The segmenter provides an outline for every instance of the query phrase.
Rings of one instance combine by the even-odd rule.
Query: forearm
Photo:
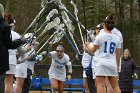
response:
[[[22,63],[30,58],[29,56],[24,56],[26,57],[20,58],[17,60],[18,65],[20,63]]]
[[[71,75],[72,71],[72,64],[67,65],[68,67],[68,73],[70,73]]]
[[[51,57],[51,55],[48,51],[44,51],[40,54],[44,57],[46,56]]]
[[[93,44],[94,43],[87,43],[89,42],[85,43],[84,48],[85,51],[92,56],[93,56],[95,52],[98,48],[98,46]]]
[[[21,46],[17,48],[17,52],[20,54],[24,54],[30,50],[31,49],[25,48],[22,46]]]

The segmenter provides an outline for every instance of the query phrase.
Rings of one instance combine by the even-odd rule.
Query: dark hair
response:
[[[4,16],[6,22],[8,22],[10,24],[14,24],[15,25],[16,24],[15,20],[12,15],[13,14],[8,13],[7,12]]]
[[[113,14],[109,14],[104,21],[104,25],[105,24],[107,29],[110,30],[112,30],[114,28],[114,24],[116,19],[116,16]]]
[[[7,13],[3,16],[8,19],[12,19],[13,17],[11,13]]]
[[[100,33],[101,28],[102,30],[103,28],[103,23],[98,24],[95,28],[95,30],[93,34],[95,35],[93,36],[97,35],[96,30],[98,29]]]

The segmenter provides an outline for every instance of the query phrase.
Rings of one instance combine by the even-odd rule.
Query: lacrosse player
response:
[[[64,49],[62,45],[58,45],[56,49],[56,51],[49,52],[49,53],[46,51],[42,52],[41,54],[44,56],[48,56],[52,57],[52,61],[51,66],[48,72],[51,84],[51,86],[54,91],[58,90],[60,92],[58,93],[63,93],[64,83],[64,82],[66,78],[66,70],[65,65],[69,66],[68,67],[68,79],[71,79],[72,69],[72,65],[70,59],[68,55],[64,53]]]
[[[120,31],[114,27],[114,28],[110,31],[114,34],[120,39],[121,43],[121,56],[123,52],[123,39],[122,35]],[[107,77],[106,78],[106,83],[107,93],[113,93],[113,90]],[[112,17],[112,15],[115,19],[114,20],[115,23],[116,18],[114,14],[109,14],[106,18]],[[103,28],[100,32],[101,33],[99,34],[104,33],[104,29]],[[121,70],[121,64],[120,62],[119,71],[120,73]],[[114,24],[114,23],[113,22],[113,24]]]
[[[15,73],[16,80],[15,93],[28,93],[29,91],[30,83],[28,87],[29,88],[25,87],[28,88],[23,90],[23,91],[27,91],[26,92],[22,92],[22,87],[23,87],[24,83],[24,82],[29,74],[30,77],[32,74],[35,62],[35,61],[30,60],[30,58],[29,54],[33,51],[33,54],[32,52],[31,56],[34,55],[35,55],[35,51],[34,50],[35,48],[39,43],[35,41],[34,40],[32,44],[26,44],[25,48],[29,49],[30,47],[30,50],[28,52],[21,54],[19,58],[18,59],[18,63],[21,63],[17,65],[16,68],[16,75]],[[26,34],[25,35],[26,37]],[[30,73],[27,73],[28,72]]]
[[[113,92],[116,93],[121,93],[118,84],[118,74],[120,62],[120,53],[121,43],[119,39],[116,35],[112,34],[111,30],[114,28],[114,18],[113,16],[104,20],[103,29],[104,27],[104,33],[97,35],[95,39],[94,44],[93,43],[87,44],[89,43],[85,43],[84,49],[87,51],[94,53],[98,48],[98,53],[94,59],[94,63],[95,67],[94,69],[96,78],[96,81],[97,93],[104,93],[106,92],[105,87],[105,79],[107,76],[109,80],[113,89]]]

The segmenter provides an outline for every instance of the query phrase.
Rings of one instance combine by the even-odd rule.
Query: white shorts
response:
[[[65,73],[61,74],[59,73],[58,75],[58,72],[53,69],[52,71],[51,67],[48,72],[49,78],[50,79],[55,78],[57,80],[61,81],[65,81],[66,77],[66,74]]]
[[[92,68],[92,72],[93,78],[94,80],[96,78],[95,74],[95,70],[96,69]]]
[[[112,66],[108,66],[100,65],[101,66],[96,66],[94,72],[95,70],[95,76],[118,76],[117,69],[117,68]]]
[[[5,74],[15,74],[16,72],[16,65],[10,64],[9,65],[9,70],[5,72],[7,73]]]
[[[83,77],[88,77],[86,75],[86,71],[83,70]]]
[[[24,70],[16,69],[15,77],[26,78],[27,78],[27,70]]]
[[[93,67],[92,70],[92,74],[94,80],[96,78],[95,75]],[[83,77],[86,78],[87,76],[86,75],[86,71],[83,70]]]

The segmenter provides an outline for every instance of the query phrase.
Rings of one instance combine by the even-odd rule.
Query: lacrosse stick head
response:
[[[70,3],[73,4],[74,3],[73,0],[71,0]]]
[[[63,21],[65,23],[69,30],[74,31],[75,29],[75,28],[72,24],[72,22],[69,18],[69,17],[65,11],[63,11],[61,12]]]
[[[34,35],[34,38],[33,35],[33,33],[26,33],[24,36],[24,38],[32,38],[32,37],[35,39],[36,37]]]
[[[71,0],[70,3],[72,4],[76,4],[76,0]]]
[[[57,17],[52,20],[54,21],[52,21],[45,26],[45,30],[49,30],[56,27],[60,24],[60,19],[61,18]]]
[[[33,41],[37,38],[32,34],[34,33],[26,33],[23,37],[26,41],[25,45],[26,45],[32,41]]]

